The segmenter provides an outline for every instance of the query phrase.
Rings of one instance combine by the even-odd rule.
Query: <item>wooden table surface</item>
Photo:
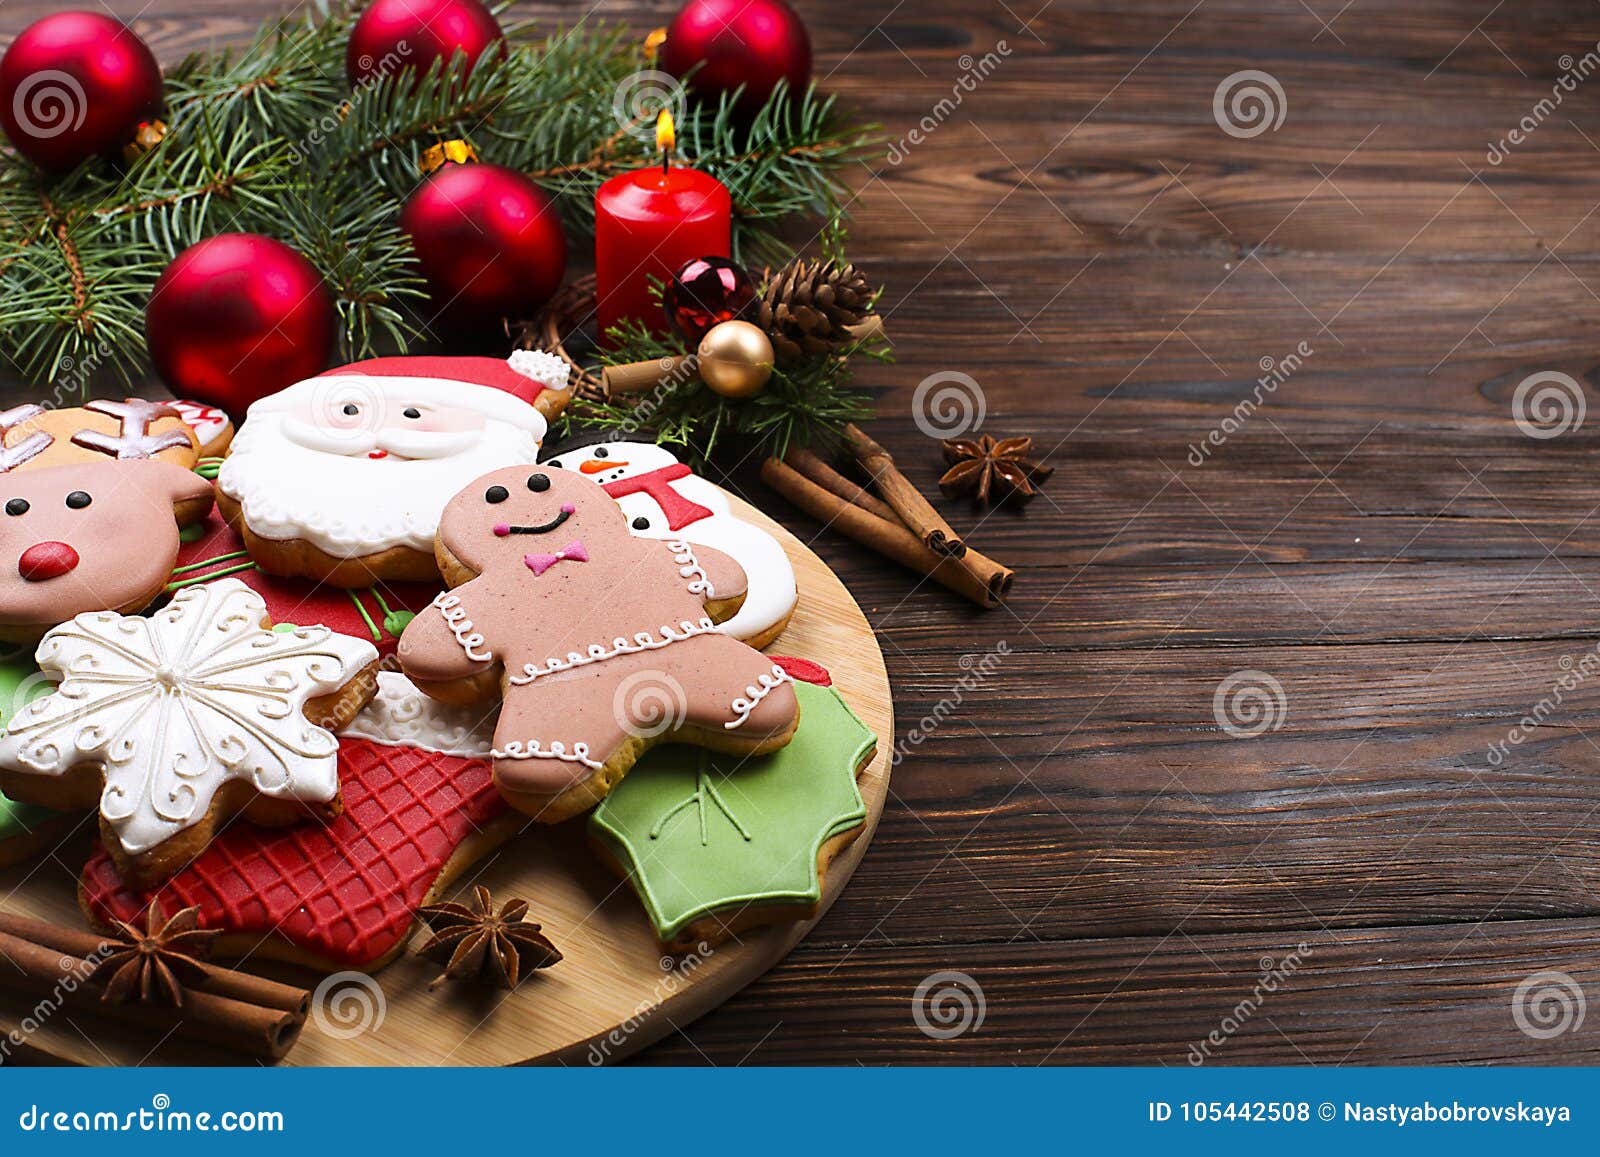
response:
[[[1184,1063],[1577,1062],[1600,1060],[1600,1009],[1583,1026],[1584,994],[1600,995],[1600,630],[1600,416],[1578,421],[1594,394],[1600,291],[1600,10],[1579,0],[1150,0],[1092,5],[1064,0],[802,0],[823,83],[903,144],[857,170],[853,256],[884,281],[899,365],[865,375],[880,392],[875,434],[932,496],[939,451],[913,413],[913,390],[933,373],[968,374],[982,392],[984,434],[1031,434],[1057,471],[1041,498],[1020,514],[940,504],[979,548],[1019,570],[1009,607],[981,613],[814,525],[770,496],[751,493],[837,568],[880,633],[906,752],[876,841],[842,900],[786,964],[642,1057],[658,1063]],[[113,0],[170,63],[188,48],[243,39],[275,0]],[[673,3],[595,5],[641,29],[665,22]],[[52,4],[15,0],[0,9],[7,36]],[[1241,83],[1267,93],[1268,124],[1228,99]],[[589,5],[538,3],[517,10],[569,22]]]

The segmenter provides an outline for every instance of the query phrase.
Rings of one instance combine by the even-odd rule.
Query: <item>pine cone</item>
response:
[[[779,361],[793,361],[805,356],[830,353],[854,339],[848,329],[861,323],[874,313],[875,290],[860,271],[850,264],[812,263],[798,258],[774,273],[767,282],[757,309],[756,323],[769,335]]]

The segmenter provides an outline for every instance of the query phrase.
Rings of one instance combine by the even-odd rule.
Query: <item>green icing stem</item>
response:
[[[55,683],[40,673],[29,648],[15,647],[0,651],[0,726],[25,704],[54,690]],[[46,809],[14,802],[0,794],[0,842],[16,835],[29,833],[42,822],[57,814]]]
[[[868,811],[856,783],[856,771],[876,745],[876,739],[833,689],[796,681],[802,720],[794,738],[781,750],[765,756],[742,758],[682,745],[665,745],[649,751],[591,815],[588,832],[622,863],[662,941],[672,941],[690,924],[715,912],[749,905],[814,904],[822,897],[816,859],[824,842],[863,823]]]

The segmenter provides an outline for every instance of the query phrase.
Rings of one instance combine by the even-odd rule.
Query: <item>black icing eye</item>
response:
[[[593,452],[593,456],[597,458],[604,459],[609,457],[609,453],[607,449],[602,446],[594,448]]]
[[[81,509],[90,505],[93,499],[87,492],[76,490],[67,494],[65,498],[65,505],[71,509]]]
[[[347,403],[342,408],[343,415],[354,417],[360,413],[360,407],[353,403]]]
[[[633,519],[631,524],[633,529],[642,531],[648,529],[650,525],[649,519],[642,516]]]
[[[549,489],[551,484],[548,476],[541,474],[534,474],[528,478],[527,485],[529,490],[535,492],[543,492]]]
[[[30,509],[30,504],[26,499],[20,498],[14,498],[6,502],[4,509],[8,515],[17,516],[24,514]]]
[[[496,485],[487,489],[485,493],[485,499],[488,503],[495,504],[501,503],[508,499],[510,493],[505,486]]]
[[[407,407],[402,412],[404,417],[415,420],[422,417],[420,410],[415,407]]]

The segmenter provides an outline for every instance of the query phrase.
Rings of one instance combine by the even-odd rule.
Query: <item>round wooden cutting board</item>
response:
[[[479,991],[452,984],[428,991],[441,967],[408,953],[370,979],[349,973],[327,981],[300,1041],[284,1063],[300,1065],[498,1065],[524,1063],[602,1064],[624,1057],[714,1008],[783,958],[816,922],[759,927],[703,952],[664,956],[632,888],[597,862],[585,843],[583,818],[552,828],[536,825],[468,872],[452,891],[482,882],[498,897],[521,896],[531,901],[531,915],[566,955],[560,965],[526,979],[515,992]],[[892,701],[882,655],[865,617],[840,581],[816,555],[766,516],[734,498],[735,513],[778,537],[795,565],[800,603],[788,628],[768,651],[812,659],[828,668],[843,699],[878,737],[877,750],[858,778],[869,812],[862,834],[828,866],[821,911],[836,901],[868,847],[884,806],[894,731]],[[27,1038],[28,1052],[78,1064],[215,1064],[241,1060],[213,1048],[157,1037],[75,1012],[50,1018]],[[78,927],[84,922],[76,903],[76,876],[88,846],[80,839],[51,856],[0,872],[0,906]],[[0,1036],[14,1029],[35,1001],[0,989]],[[260,970],[313,989],[319,977],[282,966],[263,965]]]

